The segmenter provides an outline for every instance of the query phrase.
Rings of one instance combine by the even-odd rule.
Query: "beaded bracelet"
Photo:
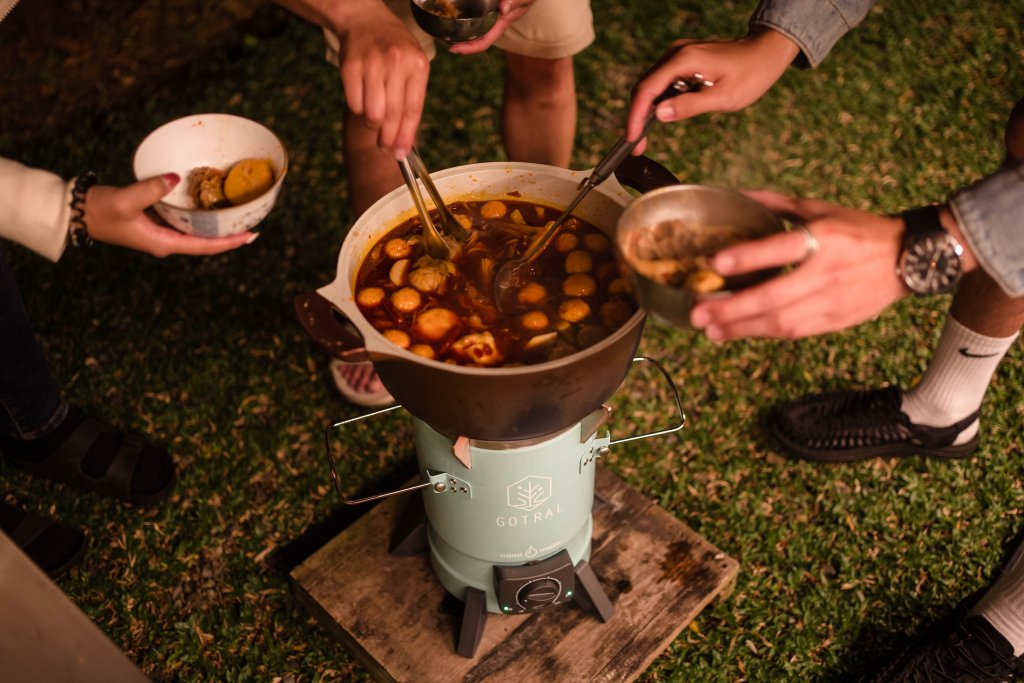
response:
[[[83,207],[88,190],[99,182],[95,172],[89,171],[77,176],[72,192],[72,198],[70,204],[72,214],[69,226],[69,237],[73,245],[77,247],[88,247],[93,244],[93,240],[89,234],[84,219],[84,211]]]

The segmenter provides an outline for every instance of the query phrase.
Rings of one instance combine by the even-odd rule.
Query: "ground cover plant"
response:
[[[274,128],[289,148],[291,167],[281,199],[253,246],[210,259],[155,259],[102,245],[50,264],[16,246],[10,253],[35,327],[72,401],[166,444],[176,457],[181,478],[173,499],[151,510],[139,510],[24,475],[0,461],[4,497],[88,530],[91,545],[80,567],[60,583],[63,590],[154,680],[364,681],[369,676],[291,596],[287,564],[329,536],[307,534],[343,519],[329,482],[320,438],[324,425],[360,413],[337,395],[326,374],[327,361],[294,320],[292,299],[333,279],[340,242],[353,217],[347,206],[340,140],[341,91],[335,71],[323,62],[320,31],[279,9],[270,9],[257,29],[245,24],[168,80],[153,83],[146,97],[84,112],[36,131],[29,144],[13,131],[0,129],[0,153],[70,176],[92,167],[111,183],[129,183],[131,152],[148,131],[177,116],[217,110],[248,116]],[[974,457],[955,462],[881,460],[830,468],[786,459],[760,424],[763,411],[778,401],[823,388],[912,383],[925,368],[950,300],[943,298],[905,300],[870,322],[840,334],[789,342],[760,340],[716,345],[694,333],[649,322],[640,351],[664,362],[682,392],[689,424],[675,436],[617,446],[605,465],[741,563],[736,592],[703,612],[642,676],[644,681],[855,680],[898,645],[987,583],[1024,526],[1021,477],[1024,356],[1018,343],[1000,366],[982,412],[984,440]],[[885,213],[941,199],[999,165],[1003,124],[1014,101],[1024,94],[1024,1],[935,3],[882,1],[817,71],[788,73],[759,103],[742,112],[655,127],[648,152],[687,182],[770,188]],[[754,2],[594,2],[599,37],[577,62],[580,112],[575,168],[589,168],[622,132],[631,84],[675,37],[734,37],[742,33]],[[441,53],[434,64],[420,148],[431,169],[503,158],[497,122],[501,77],[497,54],[461,59]],[[359,426],[341,436],[343,475],[352,493],[382,489],[411,475],[415,466],[405,423],[398,417]],[[661,425],[670,405],[666,387],[642,375],[629,379],[614,398],[613,434]],[[75,79],[77,66],[65,62],[63,78]]]

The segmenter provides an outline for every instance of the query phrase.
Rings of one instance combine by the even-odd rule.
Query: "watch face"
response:
[[[908,287],[914,292],[920,294],[937,294],[952,291],[961,274],[961,266],[960,255],[964,249],[952,238],[948,234],[939,233],[918,238],[904,249],[900,263],[900,271]]]

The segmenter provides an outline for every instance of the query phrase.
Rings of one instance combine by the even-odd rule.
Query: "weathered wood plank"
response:
[[[731,590],[739,565],[689,528],[601,466],[597,472],[597,492],[608,503],[595,511],[593,552],[590,563],[615,606],[615,615],[604,624],[574,606],[525,616],[490,615],[475,659],[460,658],[454,651],[459,618],[433,574],[427,556],[391,557],[387,551],[389,537],[404,500],[386,499],[293,571],[292,578],[301,601],[341,640],[378,680],[425,682],[523,680],[623,681],[635,680],[713,598]]]

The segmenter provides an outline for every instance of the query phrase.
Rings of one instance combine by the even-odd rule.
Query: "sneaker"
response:
[[[870,683],[929,683],[946,682],[969,683],[1001,683],[1020,680],[1024,673],[1024,657],[1015,657],[1012,646],[983,616],[969,616],[958,624],[956,629],[944,638],[934,642],[925,643],[909,650],[888,665],[872,679]]]
[[[946,459],[963,458],[975,451],[980,440],[978,434],[964,444],[954,445],[957,436],[978,418],[979,411],[948,427],[932,427],[914,424],[902,410],[902,392],[897,386],[863,391],[840,391],[810,395],[775,408],[770,417],[770,427],[775,436],[791,454],[802,459],[825,462],[847,462],[882,456],[903,456],[916,455]]]

